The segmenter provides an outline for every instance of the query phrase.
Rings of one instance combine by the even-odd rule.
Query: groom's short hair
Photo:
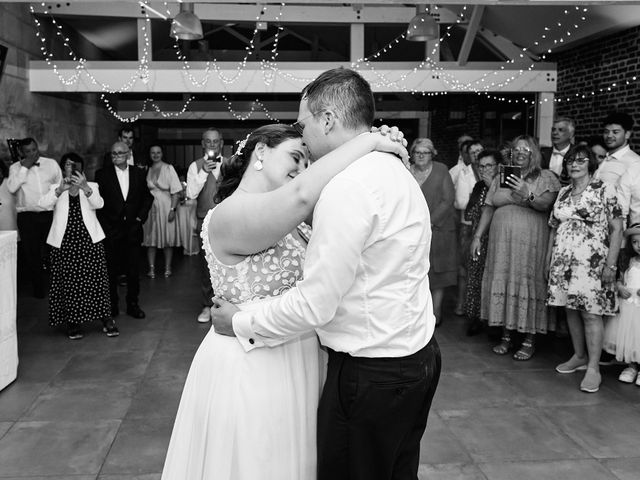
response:
[[[340,67],[335,69],[325,71],[303,89],[302,98],[307,100],[309,111],[319,113],[326,109],[332,110],[340,119],[344,128],[355,129],[363,127],[371,128],[375,117],[375,101],[369,84],[361,75],[354,71]]]

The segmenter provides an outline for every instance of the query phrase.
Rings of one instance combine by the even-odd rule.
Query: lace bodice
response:
[[[302,275],[305,252],[305,246],[292,235],[288,234],[271,247],[261,252],[249,255],[236,265],[226,265],[219,261],[213,253],[209,242],[208,227],[213,209],[210,209],[204,220],[201,233],[205,255],[208,265],[212,286],[215,293],[232,303],[242,303],[280,295],[294,286],[296,282],[302,279]],[[302,223],[298,228],[306,237],[310,236],[310,228]]]

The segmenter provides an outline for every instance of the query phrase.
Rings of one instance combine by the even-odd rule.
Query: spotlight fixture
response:
[[[406,40],[420,42],[424,42],[432,40],[437,40],[439,37],[439,26],[433,16],[431,16],[426,5],[418,5],[416,8],[416,14],[409,23],[406,36]]]
[[[203,38],[203,32],[200,19],[194,14],[194,7],[193,3],[180,3],[180,11],[172,21],[172,35],[179,40],[199,40]]]

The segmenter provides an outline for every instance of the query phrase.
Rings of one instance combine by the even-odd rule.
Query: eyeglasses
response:
[[[125,156],[129,154],[129,151],[121,152],[123,151],[111,151],[111,156],[114,157],[118,157]]]
[[[321,112],[314,112],[316,113],[312,113],[301,120],[297,121],[290,126],[294,128],[299,135],[302,137],[305,126],[303,122],[305,120],[314,116]]]
[[[206,145],[216,145],[220,143],[221,141],[221,139],[213,139],[215,140],[208,139],[204,139],[203,142]]]
[[[414,150],[413,155],[422,157],[423,156],[428,156],[433,155],[433,152],[429,151],[415,151]]]
[[[563,161],[567,165],[575,164],[578,165],[583,165],[589,161],[589,157],[577,157],[573,158],[570,158]]]
[[[487,164],[483,165],[479,165],[478,168],[480,170],[484,170],[493,168],[497,166],[497,164]]]
[[[516,153],[531,153],[531,149],[527,147],[514,147],[516,148],[512,148],[512,151]]]

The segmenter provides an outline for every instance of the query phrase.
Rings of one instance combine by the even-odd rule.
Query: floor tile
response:
[[[479,468],[485,473],[487,480],[578,480],[617,480],[611,473],[597,461],[592,460],[575,460],[544,462],[513,462],[480,464]]]
[[[640,449],[638,442],[640,438],[640,410],[620,402],[599,405],[567,407],[549,409],[544,413],[577,443],[583,447],[595,458],[635,457],[639,455]]]
[[[13,426],[14,422],[0,422],[0,439],[4,436],[7,431]]]
[[[141,378],[145,371],[153,352],[133,351],[107,352],[98,354],[92,353],[82,353],[74,356],[63,370],[56,376],[55,381],[76,381],[80,382],[93,381],[124,380],[137,380]]]
[[[485,462],[519,460],[548,460],[574,458],[584,458],[589,455],[568,437],[555,425],[533,408],[498,407],[478,410],[468,410],[439,412],[439,415],[476,462]]]
[[[452,433],[436,413],[432,410],[429,416],[427,428],[421,441],[420,450],[420,464],[456,464],[471,463],[471,458],[466,449]]]
[[[41,352],[30,354],[19,354],[18,377],[20,381],[35,382],[48,382],[64,368],[75,352],[67,351],[59,352]]]
[[[121,422],[112,420],[97,420],[90,422],[17,422],[0,441],[0,476],[27,476],[48,475],[97,474]]]
[[[96,480],[96,475],[75,475],[65,474],[67,475],[60,476],[56,475],[52,476],[47,475],[45,476],[15,476],[5,477],[7,476],[0,477],[3,480]]]
[[[161,473],[173,426],[174,418],[168,418],[146,417],[148,418],[133,418],[124,420],[103,467],[101,474],[128,474]]]
[[[509,406],[521,406],[525,405],[527,398],[500,374],[488,373],[480,373],[469,375],[457,373],[441,374],[437,391],[433,402],[432,409],[475,409],[502,405]]]
[[[161,480],[161,473],[156,474],[152,474],[132,475],[100,475],[97,480]]]
[[[110,381],[94,382],[60,382],[47,387],[38,397],[22,418],[24,420],[58,420],[77,421],[99,419],[122,419],[128,410],[137,389],[137,382]]]
[[[489,366],[482,357],[476,355],[470,351],[463,345],[449,345],[446,349],[441,349],[442,361],[442,373],[449,373],[472,374],[489,370]]]
[[[128,410],[127,418],[134,417],[168,417],[172,419],[175,417],[179,404],[184,384],[184,380],[180,379],[155,378],[147,379],[140,384]]]
[[[613,473],[618,480],[637,480],[640,476],[640,455],[639,457],[631,458],[608,459],[601,462]]]
[[[621,400],[617,394],[603,385],[597,394],[590,395],[580,391],[579,386],[584,376],[584,372],[577,372],[573,374],[560,374],[552,370],[538,371],[506,372],[502,373],[503,378],[518,390],[533,404],[541,407],[579,405],[592,405]]]
[[[428,465],[420,464],[418,472],[418,480],[488,480],[477,466],[473,465]]]
[[[145,379],[156,378],[161,378],[166,379],[168,378],[185,380],[194,357],[197,347],[189,348],[185,348],[183,351],[177,350],[156,351],[149,364],[145,373]]]
[[[1,391],[0,392],[0,421],[17,421],[21,416],[30,406],[35,400],[40,393],[47,385],[46,383],[40,383],[24,382],[18,379]]]

